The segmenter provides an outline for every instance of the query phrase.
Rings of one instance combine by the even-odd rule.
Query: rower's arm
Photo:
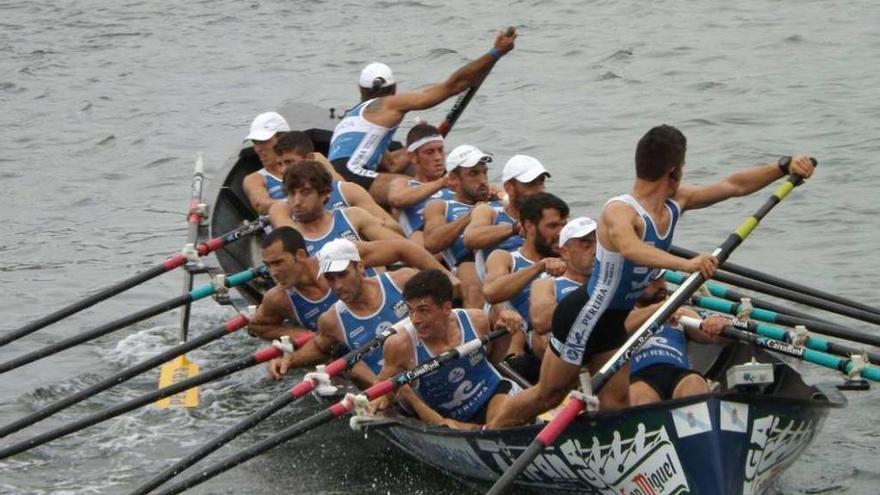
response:
[[[363,265],[372,267],[385,266],[400,262],[417,269],[436,269],[449,274],[447,269],[440,263],[426,250],[420,246],[406,239],[365,242],[356,242]]]
[[[555,292],[555,281],[551,278],[534,280],[531,285],[529,307],[529,313],[531,328],[536,334],[541,335],[548,334],[552,327],[552,316],[557,304]]]
[[[263,215],[267,213],[272,206],[281,200],[273,200],[269,195],[266,189],[264,177],[255,171],[244,178],[243,185],[243,189],[250,204],[258,214]]]
[[[326,156],[319,152],[312,152],[309,154],[309,158],[322,164],[327,171],[331,174],[332,179],[339,181],[343,181],[345,180],[335,169]]]
[[[276,229],[282,226],[286,226],[295,227],[293,220],[291,216],[289,207],[286,201],[278,201],[269,208],[268,212],[269,220],[273,228]]]
[[[446,222],[446,203],[441,200],[435,200],[428,203],[424,211],[424,216],[425,222],[423,236],[424,245],[427,250],[433,253],[437,253],[451,246],[456,240],[466,230],[471,218],[471,211],[449,223]]]
[[[427,198],[444,188],[448,184],[445,176],[439,179],[414,186],[409,186],[409,180],[404,178],[396,179],[391,183],[388,194],[388,201],[391,206],[395,208],[405,208],[414,205]]]
[[[373,198],[364,188],[357,184],[350,182],[341,182],[340,185],[342,193],[351,206],[361,207],[376,218],[380,219],[382,226],[400,234],[404,233],[402,228],[396,220],[385,210],[377,204]]]
[[[633,333],[647,321],[662,305],[666,301],[662,301],[643,307],[635,308],[629,312],[624,324],[627,333]]]
[[[486,248],[494,246],[503,241],[512,235],[516,234],[516,226],[506,223],[494,225],[495,213],[494,209],[488,204],[483,204],[474,208],[471,213],[470,222],[464,231],[463,243],[469,249],[473,250]]]
[[[267,340],[277,339],[283,336],[292,336],[306,329],[288,326],[283,324],[286,319],[292,316],[289,307],[288,296],[282,288],[276,286],[269,290],[264,297],[248,327],[249,332],[255,336]]]
[[[654,268],[664,268],[690,272],[692,269],[685,259],[672,255],[641,240],[636,229],[636,221],[641,222],[632,207],[622,202],[611,202],[603,210],[600,221],[607,227],[606,232],[611,244],[609,247],[600,236],[600,241],[612,251],[618,252],[627,260],[636,265]]]
[[[402,235],[382,225],[382,221],[370,215],[365,209],[354,206],[345,208],[345,213],[360,235],[362,239],[370,241],[397,239],[403,239]]]
[[[483,289],[486,301],[492,304],[508,301],[525,289],[532,281],[543,273],[545,264],[542,260],[522,270],[513,271],[513,261],[511,253],[501,250],[496,250],[491,253],[486,262],[486,275]]]
[[[349,375],[350,378],[360,390],[365,390],[376,383],[378,381],[377,377],[367,365],[362,362],[357,362],[351,369]]]
[[[340,340],[341,331],[336,322],[336,311],[332,308],[319,316],[316,335],[303,346],[289,355],[274,359],[268,364],[269,375],[277,380],[283,378],[290,370],[320,364],[325,362],[332,357],[334,348]]]

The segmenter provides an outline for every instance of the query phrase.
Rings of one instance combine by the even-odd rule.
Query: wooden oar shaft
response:
[[[114,386],[121,384],[170,360],[189,351],[197,348],[231,333],[247,325],[248,321],[247,317],[239,315],[218,328],[163,352],[147,360],[125,369],[102,381],[41,409],[33,413],[0,428],[0,438],[7,436],[91,397]]]
[[[168,300],[96,328],[0,364],[0,373],[4,373],[78,345],[84,343],[181,306],[186,303],[205,298],[216,293],[215,287],[211,284],[207,284],[188,293]],[[248,282],[259,274],[265,274],[265,267],[260,268],[243,271],[229,277],[225,281],[226,287],[233,287]]]
[[[191,378],[146,394],[100,412],[10,446],[0,449],[0,459],[4,459],[46,443],[110,419],[163,398],[171,396],[191,388],[220,378],[267,361],[280,356],[283,352],[274,347],[267,347],[248,356],[226,364],[216,369],[203,373]]]
[[[880,309],[830,293],[813,288],[772,275],[728,262],[722,263],[721,268],[733,274],[767,284],[824,300],[833,302],[856,309],[880,315]],[[694,251],[672,245],[669,252],[678,256],[690,258],[698,254]]]
[[[689,276],[667,300],[640,328],[636,330],[624,344],[600,369],[591,379],[591,388],[594,393],[598,393],[611,377],[625,365],[636,351],[645,344],[660,327],[692,294],[696,292],[705,280],[701,272],[695,272]],[[760,221],[798,185],[804,180],[797,176],[791,175],[776,190],[773,194],[758,210],[727,237],[723,244],[712,253],[720,263],[724,262],[730,255],[751,233],[759,225]],[[542,431],[530,445],[528,449],[513,463],[493,485],[487,493],[497,495],[504,494],[519,475],[537,456],[548,444],[543,447],[533,447],[549,437]],[[567,416],[556,423],[547,424],[545,431],[553,424],[553,428],[560,431],[551,437],[555,439],[573,420],[575,416]],[[582,409],[587,405],[580,399],[576,397],[569,402],[579,402]]]

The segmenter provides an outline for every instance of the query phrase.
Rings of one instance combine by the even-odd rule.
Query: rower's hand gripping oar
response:
[[[625,343],[600,369],[591,379],[592,390],[596,394],[614,374],[624,366],[638,349],[643,346],[668,318],[701,286],[706,278],[698,271],[693,273],[639,329],[635,331]],[[492,486],[486,495],[499,495],[506,492],[515,480],[547,446],[551,445],[585,407],[585,402],[574,396],[560,414],[547,424],[528,447]],[[803,182],[803,177],[790,175],[755,213],[741,224],[712,254],[721,265],[750,234],[769,211],[779,203],[797,186]],[[811,158],[813,165],[817,165],[816,160]]]
[[[244,357],[228,363],[211,371],[203,372],[194,377],[154,391],[130,400],[95,414],[88,416],[15,444],[0,448],[0,460],[23,452],[115,417],[130,411],[211,381],[221,378],[281,356],[283,352],[280,348],[273,345],[262,349]],[[298,338],[294,342],[295,347],[300,347],[313,337],[311,333]]]
[[[488,72],[479,82],[468,89],[458,97],[452,107],[437,128],[442,136],[445,138],[469,104],[485,79],[488,75]],[[515,27],[509,26],[506,31],[506,36],[513,36],[516,32]]]
[[[375,400],[438,369],[445,364],[458,358],[473,353],[491,341],[508,334],[508,329],[498,328],[486,335],[463,343],[414,368],[388,379],[378,382],[359,395],[354,397],[349,394],[345,399],[310,417],[303,420],[271,437],[252,446],[206,469],[200,470],[198,474],[172,485],[158,493],[162,495],[176,494],[193,487],[218,475],[272,448],[352,411],[355,407],[355,402]]]
[[[115,284],[68,306],[0,336],[0,347],[90,307],[100,302],[183,265],[196,255],[204,256],[237,240],[245,238],[263,230],[269,224],[268,217],[262,217],[256,221],[241,227],[222,236],[210,240],[195,247],[193,251],[175,255],[158,265],[154,267]]]
[[[238,330],[246,326],[252,318],[252,313],[242,313],[217,328],[179,345],[165,351],[147,360],[125,369],[89,387],[62,399],[22,418],[0,428],[0,438],[16,432],[74,405],[114,386],[121,384],[166,362]]]
[[[49,356],[74,346],[97,338],[112,332],[194,301],[202,299],[232,287],[244,284],[259,276],[264,277],[269,275],[266,266],[240,272],[223,279],[221,284],[218,277],[214,283],[202,286],[186,294],[179,296],[93,329],[0,364],[0,373],[4,373],[24,365]]]
[[[150,492],[197,462],[252,428],[278,411],[314,390],[319,384],[317,380],[309,379],[305,379],[258,410],[252,413],[246,418],[219,436],[213,439],[191,454],[160,473],[133,491],[130,495],[143,495]],[[387,329],[382,331],[379,335],[360,347],[335,360],[324,368],[324,373],[331,378],[351,368],[368,354],[381,347],[387,338],[397,333],[399,329],[411,324],[407,318]]]

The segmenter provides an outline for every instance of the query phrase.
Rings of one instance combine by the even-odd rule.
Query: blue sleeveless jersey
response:
[[[295,289],[288,289],[287,292],[291,305],[291,309],[301,327],[315,331],[317,330],[317,321],[320,315],[330,308],[338,299],[334,293],[330,290],[321,298],[317,300],[311,300],[299,292]]]
[[[490,248],[478,249],[475,254],[475,259],[478,276],[484,281],[486,270],[485,263],[492,251],[499,249],[511,252],[521,247],[524,241],[522,237],[518,235],[512,235],[498,244]],[[506,224],[513,225],[518,222],[506,212],[501,204],[498,201],[490,203],[496,214],[492,225],[497,225]]]
[[[408,310],[401,291],[386,272],[374,278],[379,279],[382,296],[381,304],[378,310],[370,315],[362,317],[352,313],[343,301],[339,300],[335,304],[338,320],[343,331],[344,343],[351,350],[360,347],[368,342],[380,333],[408,315]],[[363,362],[377,375],[382,368],[382,352],[379,348],[373,350],[363,358]]]
[[[680,326],[674,326],[666,323],[632,357],[630,371],[631,375],[652,365],[659,364],[668,364],[684,370],[690,369],[687,353],[687,343],[685,330]]]
[[[463,233],[456,238],[451,246],[441,252],[444,260],[450,269],[457,266],[465,258],[472,252],[464,246]],[[451,223],[465,215],[475,207],[452,199],[445,200],[445,217],[446,223]]]
[[[342,182],[334,179],[332,181],[330,194],[325,205],[325,210],[331,211],[351,206],[349,202],[345,197],[341,189]]]
[[[531,284],[529,282],[525,288],[510,300],[511,305],[514,307],[523,319],[526,329],[530,328],[530,313],[529,309]],[[510,253],[513,264],[511,272],[512,273],[534,266],[534,262],[522,255],[521,251],[518,249]]]
[[[567,294],[583,285],[566,277],[554,277],[555,291],[555,299],[557,303],[561,301]]]
[[[265,189],[270,197],[275,200],[284,199],[286,196],[283,190],[283,180],[273,175],[267,169],[263,168],[257,172],[264,178]]]
[[[489,362],[484,347],[469,356],[464,356],[448,363],[439,369],[420,378],[413,388],[425,402],[442,416],[460,421],[467,421],[489,401],[497,389],[502,378]],[[461,335],[461,343],[477,338],[467,312],[461,309],[455,309]],[[413,344],[417,366],[436,357],[418,338],[415,332],[410,332]]]
[[[454,193],[447,188],[443,188],[436,192],[432,195],[413,205],[402,209],[399,214],[398,219],[407,237],[411,236],[413,232],[423,230],[424,226],[424,209],[430,201],[439,199],[446,200],[450,200],[454,197]],[[411,179],[408,183],[408,187],[412,188],[422,184],[421,182]]]
[[[365,107],[375,100],[368,100],[351,109],[335,128],[330,144],[328,158],[332,162],[341,159],[348,158],[347,167],[353,171],[365,170],[376,171],[382,156],[389,146],[397,127],[387,128],[372,123],[363,118],[362,113]]]
[[[315,256],[320,249],[327,243],[338,238],[344,238],[353,242],[361,240],[360,236],[347,217],[343,209],[336,209],[331,212],[333,219],[329,230],[322,236],[315,238],[304,237],[308,256]]]

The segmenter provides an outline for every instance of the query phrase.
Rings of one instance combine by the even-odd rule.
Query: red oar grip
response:
[[[550,423],[546,425],[542,431],[537,435],[536,440],[544,446],[552,445],[556,439],[571,423],[576,417],[585,407],[585,403],[578,398],[572,398],[572,400],[567,404],[563,408]]]

